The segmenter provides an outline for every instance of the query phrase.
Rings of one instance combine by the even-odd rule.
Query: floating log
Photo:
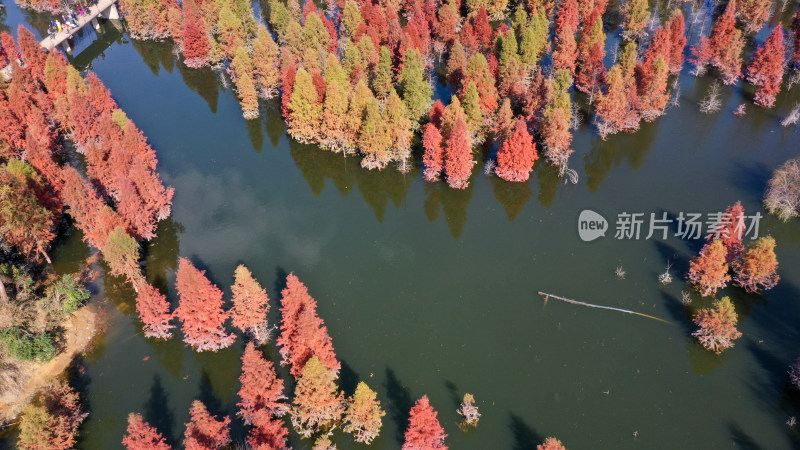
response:
[[[650,315],[633,311],[612,307],[592,304],[571,299],[539,291],[538,294],[545,298],[545,304],[550,297],[567,303],[595,308],[611,310],[629,314],[636,315],[652,319],[666,323],[670,323],[669,321]]]

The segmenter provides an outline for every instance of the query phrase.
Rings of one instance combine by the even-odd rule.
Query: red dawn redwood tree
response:
[[[784,73],[785,55],[783,28],[780,24],[775,27],[762,47],[757,50],[747,68],[746,75],[747,81],[756,86],[755,103],[768,109],[774,105],[775,97],[780,91],[782,78]]]
[[[566,447],[564,447],[560,440],[554,437],[547,437],[543,444],[537,445],[537,450],[566,450]]]
[[[575,34],[578,27],[578,13],[576,0],[564,0],[559,6],[558,12],[556,16],[555,27],[555,50],[553,53],[553,70],[556,71],[563,69],[569,70],[571,75],[575,73],[577,57],[577,44],[575,38]]]
[[[777,274],[778,261],[774,251],[776,244],[775,240],[770,236],[766,236],[760,238],[748,247],[743,256],[741,261],[738,261],[733,264],[734,276],[734,282],[750,293],[759,292],[761,289],[768,290],[776,286],[780,278]]]
[[[685,34],[685,27],[684,16],[678,7],[673,13],[667,25],[670,35],[671,46],[669,60],[669,68],[671,74],[678,74],[682,69],[685,57],[684,54],[687,41]]]
[[[438,128],[432,121],[423,126],[422,133],[422,142],[424,150],[423,159],[424,169],[423,176],[426,181],[433,182],[438,181],[443,168],[444,156],[444,152],[442,146],[442,136]]]
[[[215,351],[230,346],[234,339],[234,335],[225,333],[224,324],[229,314],[223,310],[222,292],[205,277],[205,271],[200,271],[186,258],[180,258],[176,279],[176,286],[180,299],[179,305],[174,314],[182,323],[182,328],[184,335],[184,341],[198,351]]]
[[[794,18],[792,22],[792,52],[791,57],[792,65],[796,71],[800,71],[800,9]]]
[[[186,450],[214,450],[222,448],[231,442],[230,432],[229,428],[230,422],[230,418],[226,417],[220,420],[210,414],[204,404],[200,400],[195,400],[192,404],[190,411],[191,421],[186,425],[186,429],[184,435],[184,444]]]
[[[669,95],[667,91],[668,85],[669,69],[665,59],[661,54],[653,61],[645,61],[640,72],[640,88],[637,105],[639,109],[639,114],[641,118],[647,122],[651,122],[660,116],[664,114],[665,108],[669,100]]]
[[[581,34],[581,39],[579,47],[579,69],[576,75],[575,84],[576,88],[582,92],[590,94],[597,92],[604,82],[606,71],[603,61],[605,56],[605,43],[606,39],[603,29],[603,25],[601,13],[599,9],[595,8],[584,23],[584,27]],[[590,101],[594,98],[592,94]]]
[[[136,309],[143,324],[144,336],[159,339],[169,339],[172,335],[171,329],[174,327],[170,322],[173,317],[169,310],[170,306],[165,296],[150,284],[142,282],[137,288]]]
[[[771,0],[740,0],[738,11],[739,18],[747,33],[756,33],[761,29],[769,17],[773,3]]]
[[[448,448],[445,442],[446,435],[437,418],[438,413],[432,407],[427,396],[423,396],[415,404],[410,411],[409,424],[405,434],[405,442],[402,447],[402,450],[421,450],[440,449],[445,450]]]
[[[19,48],[23,58],[26,67],[37,80],[43,81],[46,56],[46,52],[42,48],[39,42],[30,30],[26,26],[19,24],[17,31]]]
[[[538,154],[532,137],[527,130],[527,125],[522,118],[518,118],[513,132],[509,138],[504,141],[497,155],[497,167],[495,170],[498,176],[508,181],[519,182],[527,181],[533,168],[535,162],[538,158]]]
[[[283,419],[273,417],[263,412],[257,414],[254,420],[254,426],[250,431],[247,438],[247,442],[253,450],[283,450],[291,448],[286,445],[286,441],[288,434],[288,430]]]
[[[200,68],[208,65],[210,48],[205,21],[199,7],[194,0],[185,0],[183,3],[184,27],[182,39],[184,57],[186,65],[191,68]]]
[[[718,20],[712,30],[710,38],[702,37],[699,42],[693,49],[693,62],[697,68],[695,73],[702,74],[705,70],[705,66],[710,65],[718,69],[722,78],[723,83],[727,85],[735,84],[741,75],[742,58],[741,54],[745,43],[741,30],[736,29],[736,0],[731,0],[722,16]]]
[[[264,412],[274,417],[280,417],[284,415],[290,406],[282,400],[287,398],[284,394],[284,383],[276,374],[271,362],[263,357],[262,352],[251,342],[248,343],[242,356],[242,373],[239,378],[241,387],[238,393],[241,400],[237,405],[239,409],[239,414],[246,424],[252,424],[256,415]]]
[[[472,168],[475,163],[472,156],[471,145],[468,128],[464,118],[459,117],[455,123],[451,132],[447,139],[445,147],[446,155],[445,163],[444,167],[448,184],[451,188],[464,189],[468,186]]]
[[[699,255],[690,261],[690,268],[688,274],[688,279],[694,284],[698,291],[703,296],[707,296],[714,295],[718,289],[725,287],[732,277],[728,274],[729,266],[726,261],[726,251],[721,240],[716,239],[705,245],[701,250]]]
[[[129,450],[171,450],[171,446],[166,442],[162,434],[157,431],[156,429],[145,422],[140,414],[132,413],[128,415],[128,425],[126,433],[122,440],[122,444]]]
[[[15,41],[11,35],[7,32],[2,32],[0,35],[0,45],[2,45],[4,52],[6,56],[10,61],[14,61],[18,58],[19,50]]]
[[[316,307],[316,302],[310,295],[305,285],[292,273],[287,276],[286,287],[282,292],[281,307],[282,320],[281,325],[281,333],[277,340],[277,344],[281,347],[280,352],[283,365],[291,364],[291,374],[295,377],[299,376],[304,366],[312,356],[316,356],[323,364],[336,375],[342,367],[336,357],[331,340],[323,321],[317,316]]]
[[[267,315],[270,309],[268,296],[266,291],[253,277],[251,272],[243,265],[239,265],[235,270],[235,279],[234,284],[231,288],[233,295],[233,306],[230,312],[233,326],[252,337],[257,344],[262,345],[269,339],[269,329],[267,321]]]
[[[726,252],[726,263],[730,263],[740,258],[743,250],[742,238],[746,230],[745,217],[745,211],[739,200],[734,204],[727,208],[723,215],[720,225],[719,236],[714,233],[709,233],[709,241],[716,239],[721,240]]]
[[[297,69],[295,64],[291,64],[282,72],[281,95],[281,108],[282,116],[285,118],[289,117],[290,111],[290,106],[294,84],[296,79]]]

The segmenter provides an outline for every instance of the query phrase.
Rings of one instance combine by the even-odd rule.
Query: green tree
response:
[[[532,67],[537,66],[540,56],[545,52],[548,45],[549,22],[544,8],[539,8],[536,13],[532,15],[531,20],[525,28],[522,36],[520,40],[520,52],[522,61]]]
[[[642,36],[646,33],[647,22],[650,14],[649,9],[648,0],[628,0],[623,9],[625,17],[625,31],[623,35],[627,39],[636,39]]]
[[[484,123],[484,118],[480,103],[480,99],[477,88],[474,82],[470,82],[463,97],[463,107],[467,122],[468,125],[473,134],[477,134],[483,127]]]
[[[406,161],[410,158],[410,154],[412,135],[412,123],[408,115],[408,111],[396,91],[392,88],[385,103],[384,110],[385,121],[389,132],[391,145],[394,149],[393,159],[400,161]]]
[[[414,48],[407,50],[404,60],[399,80],[404,102],[409,113],[409,117],[416,122],[426,113],[431,104],[432,88],[423,71],[423,65],[421,56],[418,50]]]
[[[392,66],[391,56],[389,50],[386,46],[380,46],[379,60],[372,83],[373,90],[377,98],[384,98],[391,89],[393,85]]]
[[[352,40],[353,39],[358,28],[364,21],[359,6],[355,1],[347,0],[344,8],[342,22],[342,32],[344,36]]]
[[[120,227],[117,227],[109,233],[107,242],[102,249],[103,258],[109,265],[111,274],[126,277],[129,282],[134,286],[138,286],[139,282],[143,281],[143,276],[138,262],[140,258],[139,249],[139,245],[133,237]]]

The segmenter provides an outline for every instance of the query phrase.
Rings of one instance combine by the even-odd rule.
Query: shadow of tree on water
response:
[[[404,387],[392,369],[387,367],[385,387],[387,392],[388,400],[387,411],[389,416],[395,423],[397,427],[396,439],[401,445],[404,441],[404,434],[409,422],[410,411],[413,405],[413,401],[410,393],[408,389]]]
[[[177,443],[175,436],[174,424],[175,418],[174,412],[169,406],[169,397],[162,384],[160,375],[154,373],[153,380],[150,390],[150,395],[144,407],[144,420],[159,431],[164,437],[168,444],[174,447]]]
[[[511,418],[510,428],[514,437],[514,443],[513,450],[536,450],[538,444],[544,441],[542,436],[537,433],[534,429],[524,422],[522,418],[511,412],[510,420]]]

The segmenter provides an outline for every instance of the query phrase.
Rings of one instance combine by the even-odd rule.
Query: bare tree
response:
[[[700,103],[700,111],[704,113],[709,114],[717,112],[721,109],[720,91],[719,82],[715,81],[710,88],[708,93],[704,99]]]
[[[768,183],[768,188],[765,195],[764,202],[765,208],[771,213],[777,215],[782,221],[787,221],[793,217],[800,215],[800,159],[791,159],[785,163],[775,171]]]
[[[785,127],[798,124],[800,121],[800,103],[797,103],[791,111],[788,116],[781,121],[781,126]]]

